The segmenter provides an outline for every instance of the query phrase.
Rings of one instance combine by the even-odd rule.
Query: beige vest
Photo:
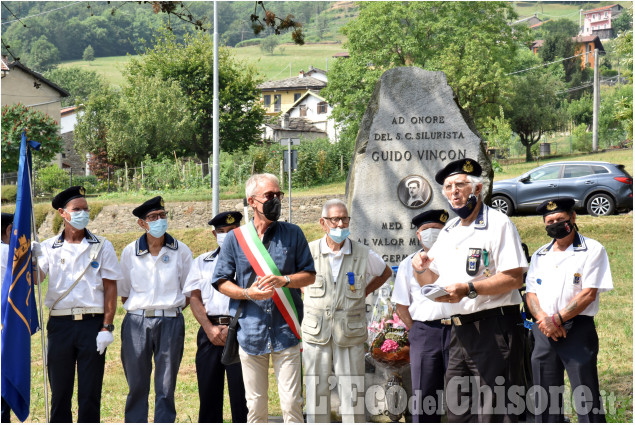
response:
[[[332,336],[335,344],[346,347],[354,346],[365,343],[367,337],[366,308],[365,304],[366,272],[369,248],[362,244],[351,241],[351,254],[344,255],[336,284],[332,280],[332,273],[327,253],[322,253],[320,247],[320,239],[308,244],[314,260],[317,275],[314,283],[305,288],[304,297],[304,316],[302,324],[302,340],[314,344],[326,344]],[[353,272],[355,276],[354,292],[349,282],[347,272]]]

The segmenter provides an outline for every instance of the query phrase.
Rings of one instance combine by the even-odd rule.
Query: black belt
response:
[[[210,320],[213,325],[229,325],[233,317],[229,316],[221,315],[216,315],[214,316],[208,315],[208,319]]]
[[[519,305],[509,305],[511,306],[498,307],[469,314],[463,315],[455,315],[451,316],[452,321],[455,326],[460,326],[475,322],[487,318],[497,316],[503,316],[507,315],[520,314]]]
[[[102,321],[105,314],[101,313],[86,313],[84,314],[67,315],[57,316],[50,316],[48,320],[69,321],[78,321],[91,319],[96,318],[101,318]]]
[[[441,326],[450,326],[452,323],[451,319],[447,318],[442,319],[425,321],[421,322],[428,325]]]

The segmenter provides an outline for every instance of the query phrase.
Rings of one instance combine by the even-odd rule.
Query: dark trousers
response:
[[[446,374],[446,396],[448,408],[448,422],[517,422],[519,414],[524,410],[525,405],[521,397],[522,373],[522,363],[524,344],[522,333],[522,319],[519,311],[510,313],[513,308],[506,308],[506,315],[488,317],[472,323],[452,327],[448,368]]]
[[[77,368],[78,384],[78,422],[100,423],[100,406],[105,360],[105,352],[102,356],[97,352],[96,338],[103,324],[103,314],[96,314],[82,320],[75,321],[69,316],[52,316],[49,320],[47,326],[48,339],[47,360],[48,375],[51,388],[51,407],[50,422],[72,422],[71,403],[74,388],[75,368]]]
[[[597,369],[598,339],[593,317],[580,315],[565,323],[567,334],[566,338],[560,338],[556,341],[546,337],[535,325],[532,330],[535,338],[535,345],[532,355],[532,366],[535,385],[540,386],[546,390],[547,396],[536,394],[536,422],[564,422],[563,398],[564,386],[564,370],[569,378],[574,399],[574,410],[578,415],[578,422],[606,422],[605,413],[602,406]]]
[[[1,397],[1,423],[10,423],[10,414],[11,410],[8,404],[3,397],[2,399]]]
[[[241,364],[237,363],[232,365],[226,366],[221,363],[221,358],[224,347],[213,345],[201,326],[197,336],[196,368],[200,402],[198,423],[223,423],[223,400],[225,373],[227,374],[228,389],[233,423],[246,423],[248,410],[245,395]]]
[[[437,423],[441,421],[441,415],[443,400],[444,376],[448,363],[451,332],[451,326],[441,324],[439,320],[423,322],[414,320],[412,327],[409,331],[408,336],[410,344],[410,354],[412,385],[413,394],[417,399],[417,403],[413,406],[412,419],[413,423]],[[434,401],[434,403],[423,403],[426,398]]]

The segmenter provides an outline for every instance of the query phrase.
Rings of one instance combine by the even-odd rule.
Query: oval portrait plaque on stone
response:
[[[424,206],[429,202],[432,194],[432,190],[428,181],[421,176],[417,175],[409,175],[400,181],[397,188],[399,199],[403,205],[409,208],[414,209],[422,208]]]

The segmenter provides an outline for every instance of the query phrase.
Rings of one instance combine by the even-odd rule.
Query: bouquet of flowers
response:
[[[392,318],[382,318],[379,322],[373,321],[369,327],[373,338],[370,348],[371,355],[375,360],[390,366],[401,367],[410,362],[409,353],[408,331],[403,323],[395,312],[392,312]]]

